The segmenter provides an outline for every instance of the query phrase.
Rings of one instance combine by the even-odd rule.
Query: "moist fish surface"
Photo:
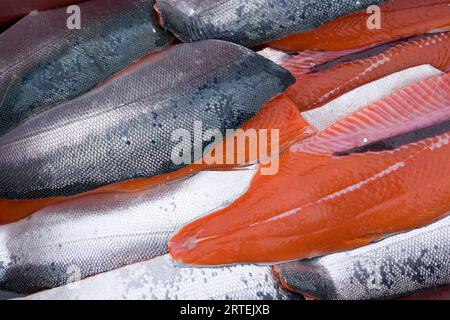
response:
[[[31,12],[37,10],[46,10],[59,7],[68,6],[72,4],[76,4],[84,0],[19,0],[21,1],[13,0],[2,0],[0,3],[0,27],[5,26],[12,23]]]
[[[188,42],[207,39],[219,39],[234,42],[246,46],[254,46],[278,39],[290,34],[308,31],[338,17],[357,11],[366,9],[368,6],[385,2],[381,0],[342,0],[338,1],[330,0],[286,0],[282,1],[262,0],[251,0],[247,1],[233,0],[156,0],[156,8],[160,15],[162,24],[184,42]]]
[[[269,176],[256,175],[246,193],[226,208],[214,212],[183,227],[169,242],[169,251],[177,263],[191,265],[219,265],[241,263],[273,263],[310,258],[363,246],[389,235],[427,225],[445,216],[450,210],[449,160],[450,154],[450,78],[447,73],[420,82],[402,89],[394,94],[354,113],[311,138],[316,143],[311,143],[307,140],[294,145],[279,156],[280,167],[277,175]],[[314,152],[316,144],[325,148],[320,152]],[[355,146],[364,149],[348,153]]]
[[[198,160],[202,155],[203,149],[215,141],[204,141],[203,131],[214,130],[224,137],[227,129],[236,129],[254,116],[272,98],[285,90],[294,80],[288,71],[247,49],[231,43],[217,40],[209,40],[194,43],[178,45],[146,58],[92,91],[78,98],[61,104],[32,118],[0,138],[0,168],[4,173],[0,178],[0,199],[37,199],[58,196],[68,196],[92,190],[99,187],[131,179],[151,177],[175,171],[187,165],[183,159],[174,159],[178,154],[173,150],[182,150],[190,156],[186,162]]]
[[[5,300],[13,299],[23,297],[22,295],[17,294],[6,291],[4,291],[0,290],[0,301]]]
[[[421,291],[412,295],[405,297],[399,298],[402,300],[449,300],[450,298],[450,286],[446,286],[444,287],[436,288],[424,291]]]
[[[333,67],[328,67],[324,70],[333,69],[321,76],[305,74],[311,71],[311,62],[323,69],[330,61],[331,57],[335,58],[337,54],[323,53],[305,53],[301,57],[294,57],[272,49],[266,49],[259,53],[264,55],[289,69],[298,78],[298,82],[289,88],[281,95],[273,99],[262,108],[255,117],[245,123],[241,129],[279,129],[279,152],[294,142],[301,140],[314,134],[315,130],[311,125],[320,130],[331,123],[379,98],[383,98],[392,93],[391,87],[396,88],[410,84],[425,76],[435,75],[437,70],[429,66],[418,65],[422,63],[430,63],[439,68],[444,69],[450,61],[446,45],[447,33],[427,37],[413,45],[408,43],[407,48],[429,48],[427,54],[421,51],[409,56],[410,50],[397,50],[397,54],[389,55],[391,62],[394,56],[401,64],[393,63],[391,66],[381,54],[375,58],[371,58],[368,62],[361,60],[351,63],[353,57],[344,54],[346,60],[340,61]],[[56,202],[65,201],[67,197],[54,197],[50,198],[17,201],[13,200],[0,200],[0,207],[8,208],[7,212],[0,209],[0,223],[6,223],[16,221],[44,207]],[[335,95],[340,97],[326,104],[321,108],[313,109],[324,102],[320,97],[329,98]],[[196,172],[202,168],[197,165],[190,165],[182,169]],[[249,163],[256,161],[247,148],[246,155]],[[233,148],[237,155],[235,159],[242,155],[237,148]],[[225,147],[224,157],[228,157],[231,153]],[[324,58],[322,64],[317,65],[320,56]],[[434,43],[438,44],[427,47],[426,43]],[[346,92],[357,86],[362,86],[350,92]],[[385,76],[397,70],[401,70],[387,77]],[[303,92],[302,96],[293,94],[297,92]],[[324,85],[325,77],[330,84]],[[355,67],[356,71],[346,72]],[[216,145],[220,148],[227,143]],[[366,90],[370,90],[371,94],[365,94]],[[308,110],[300,115],[299,111]],[[337,56],[342,57],[340,51]],[[363,68],[360,61],[364,61]],[[380,77],[381,79],[369,82]],[[415,65],[419,66],[406,69]],[[227,141],[232,138],[228,136]]]
[[[393,0],[386,1],[379,6],[379,10],[367,10],[356,12],[329,22],[311,31],[290,35],[270,43],[269,46],[277,49],[286,51],[321,50],[342,50],[355,49],[376,44],[441,30],[450,30],[450,19],[448,1],[444,0]]]
[[[201,172],[189,178],[175,182],[156,186],[145,191],[132,193],[113,193],[95,194],[82,197],[43,209],[28,218],[12,224],[0,226],[0,290],[6,290],[18,293],[31,293],[67,284],[75,277],[81,279],[134,263],[150,259],[167,253],[167,244],[170,236],[181,226],[202,215],[225,206],[245,192],[256,170],[250,168],[233,171],[221,171]]]
[[[173,37],[160,28],[153,13],[150,0],[97,0],[79,4],[81,17],[80,29],[69,29],[67,23],[69,16],[64,8],[38,12],[29,15],[0,35],[0,134],[3,134],[34,115],[56,103],[76,97],[88,91],[107,78],[141,57],[167,46],[173,41]]]
[[[288,263],[274,266],[274,271],[285,287],[298,293],[320,299],[346,300],[351,299],[390,299],[413,294],[413,293],[450,284],[450,216],[428,226],[405,233],[399,234],[370,245],[350,251],[335,254],[314,259]]]
[[[218,268],[189,268],[175,267],[168,255],[153,259],[92,277],[79,282],[35,294],[24,298],[28,300],[82,300],[113,299],[136,300],[207,300],[283,300],[302,299],[298,295],[288,292],[280,287],[269,266],[262,266],[246,265]]]
[[[384,77],[396,72],[421,65],[427,64],[445,72],[450,66],[450,32],[445,32],[388,44],[369,49],[362,52],[350,54],[336,59],[336,53],[318,52],[304,52],[293,58],[283,61],[282,65],[287,69],[297,78],[297,82],[287,90],[286,94],[298,107],[302,111],[318,108],[331,101],[356,88]]]

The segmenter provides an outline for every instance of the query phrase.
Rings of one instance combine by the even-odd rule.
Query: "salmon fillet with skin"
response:
[[[399,39],[438,30],[450,30],[450,9],[447,1],[441,0],[395,0],[386,2],[380,5],[380,29],[369,29],[368,26],[372,21],[373,10],[364,10],[336,19],[325,24],[316,29],[307,32],[287,36],[269,43],[270,47],[281,50],[293,52],[307,50],[321,50],[328,51],[354,49],[388,41]]]
[[[19,0],[21,1],[13,0],[2,0],[0,3],[0,27],[6,26],[35,10],[41,11],[61,7],[79,3],[84,1],[82,0]]]
[[[308,258],[363,246],[387,235],[408,230],[426,225],[446,215],[450,210],[450,161],[450,77],[446,74],[403,89],[398,93],[377,103],[379,109],[361,110],[330,128],[335,134],[333,153],[310,153],[302,149],[303,142],[293,146],[280,156],[280,172],[273,176],[262,176],[256,175],[247,193],[228,207],[195,221],[181,229],[170,241],[169,251],[176,262],[191,265],[218,265],[242,263],[273,263]],[[378,131],[380,140],[372,141],[359,150],[350,149],[345,145],[347,133],[342,128],[353,129],[361,133],[370,132],[372,138]],[[390,138],[385,138],[386,128],[395,128],[401,126],[404,133],[392,132]],[[331,135],[330,131],[321,133],[324,137]],[[415,100],[420,108],[411,105]],[[429,120],[435,117],[431,127]]]
[[[143,179],[135,179],[107,186],[101,187],[91,192],[81,194],[69,197],[52,197],[43,199],[25,200],[16,201],[14,200],[0,200],[0,224],[16,221],[29,215],[46,206],[93,193],[116,192],[132,192],[142,190],[150,186],[171,181],[182,179],[204,169],[221,168],[226,168],[231,169],[234,165],[227,164],[226,159],[230,156],[230,152],[235,154],[230,157],[236,160],[235,165],[241,165],[245,162],[250,164],[261,160],[258,153],[256,157],[251,155],[247,144],[243,154],[237,147],[233,148],[229,151],[226,145],[230,145],[230,141],[235,141],[237,135],[233,135],[217,145],[217,149],[225,150],[222,163],[216,164],[192,164],[175,172],[165,175]],[[302,116],[289,98],[284,93],[272,100],[253,118],[246,123],[242,128],[243,130],[252,129],[279,129],[279,149],[274,151],[281,152],[294,142],[302,140],[313,134],[315,130],[303,119],[310,119],[304,115]],[[323,60],[323,63],[327,61],[327,54]],[[245,159],[245,161],[238,162],[237,159]],[[135,68],[135,64],[126,69]],[[296,68],[301,67],[300,61]],[[294,67],[293,62],[289,66]],[[299,83],[304,80],[298,79]],[[206,155],[210,156],[211,152]]]
[[[317,63],[309,52],[306,61],[303,54],[283,62],[283,66],[289,70],[297,79],[296,83],[287,90],[286,94],[298,107],[301,112],[319,107],[353,89],[391,74],[405,69],[424,64],[427,64],[444,71],[450,67],[450,33],[440,33],[397,43],[393,45],[385,45],[381,47],[369,49],[365,52],[346,56],[334,61],[325,62],[324,53],[317,53]],[[310,64],[310,72],[305,71],[304,64]],[[336,55],[330,54],[332,60]]]
[[[101,187],[93,191],[73,196],[65,197],[52,197],[44,199],[22,200],[10,200],[0,199],[0,224],[10,223],[24,218],[41,209],[50,205],[67,201],[71,199],[77,198],[96,193],[108,193],[119,192],[124,193],[140,191],[153,186],[183,179],[203,170],[212,169],[224,169],[231,170],[240,165],[258,162],[261,160],[258,152],[254,158],[249,150],[249,146],[247,143],[243,152],[237,148],[237,143],[233,149],[226,148],[232,140],[236,141],[238,135],[236,134],[226,138],[226,140],[218,143],[214,150],[221,148],[225,150],[222,164],[210,164],[202,163],[189,165],[177,171],[167,174],[149,178],[135,179],[107,186]],[[274,152],[280,152],[289,147],[293,143],[308,138],[314,133],[314,129],[303,119],[295,106],[289,99],[282,95],[271,100],[266,106],[265,105],[256,116],[244,124],[242,130],[254,129],[258,132],[261,128],[269,130],[274,129],[279,130],[279,145],[278,150],[268,150],[270,156]],[[226,164],[227,157],[235,159],[235,164]],[[245,159],[244,163],[238,163],[237,159]],[[210,151],[206,156],[212,156]],[[272,141],[268,140],[269,146]]]

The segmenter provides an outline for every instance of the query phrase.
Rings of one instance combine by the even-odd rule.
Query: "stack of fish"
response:
[[[26,7],[9,0],[0,3],[0,27],[21,19],[0,34],[0,246],[0,298],[59,299],[317,299],[382,299],[395,298],[450,285],[450,37],[450,8],[444,0],[279,0],[155,0],[28,1]],[[235,144],[249,128],[263,133],[276,128],[277,134],[256,152],[248,145],[240,149]],[[68,4],[77,3],[72,19],[80,18],[80,28],[68,28]],[[275,173],[267,175],[274,161],[278,164]]]

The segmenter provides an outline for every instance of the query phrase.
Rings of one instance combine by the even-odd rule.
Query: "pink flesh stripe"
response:
[[[312,72],[312,69],[317,66],[330,62],[348,55],[364,51],[374,46],[372,45],[356,49],[340,51],[312,51],[308,50],[300,52],[298,55],[288,59],[282,63],[282,66],[291,72],[293,76],[297,78],[305,75]]]
[[[293,150],[311,153],[320,153],[331,154],[348,150],[378,141],[438,124],[450,119],[450,76],[448,73],[428,79],[402,89],[392,95],[354,113],[345,119],[337,122],[317,135],[294,146]]]

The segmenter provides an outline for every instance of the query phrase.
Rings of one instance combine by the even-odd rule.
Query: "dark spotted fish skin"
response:
[[[447,217],[426,227],[393,236],[376,243],[354,250],[308,260],[288,263],[275,266],[274,270],[284,285],[294,291],[300,293],[320,299],[331,299],[335,300],[352,299],[388,299],[411,295],[416,292],[450,284],[450,217]]]
[[[47,11],[31,13],[9,29],[0,35],[0,135],[6,132],[28,118],[51,105],[76,97],[86,92],[110,76],[136,60],[156,50],[163,48],[173,41],[173,37],[160,28],[152,11],[151,0],[97,0],[78,4],[81,10],[81,29],[68,30],[67,25],[68,14],[65,7]]]
[[[275,40],[287,35],[309,31],[331,20],[350,13],[364,9],[371,5],[385,2],[381,0],[257,0],[240,1],[242,0],[156,0],[156,8],[160,14],[163,25],[184,42],[188,42],[205,39],[218,39],[230,41],[249,47]]]
[[[209,40],[188,44],[180,44],[144,59],[101,86],[78,98],[61,104],[32,118],[0,138],[0,199],[33,199],[72,195],[92,190],[98,187],[134,178],[149,177],[172,172],[185,165],[172,162],[172,151],[181,144],[187,148],[193,145],[189,138],[175,141],[173,135],[174,130],[183,129],[192,136],[196,132],[195,141],[201,140],[201,132],[194,130],[195,121],[201,121],[203,130],[218,129],[224,136],[227,129],[236,129],[252,117],[272,98],[282,92],[295,81],[288,71],[248,49],[231,43],[217,40]],[[202,145],[195,145],[192,152],[200,158]]]
[[[94,276],[80,281],[25,297],[25,300],[141,300],[302,300],[300,296],[283,289],[277,282],[269,266],[245,265],[228,266],[216,268],[196,268],[176,267],[168,255],[160,257],[143,262],[134,264]]]

